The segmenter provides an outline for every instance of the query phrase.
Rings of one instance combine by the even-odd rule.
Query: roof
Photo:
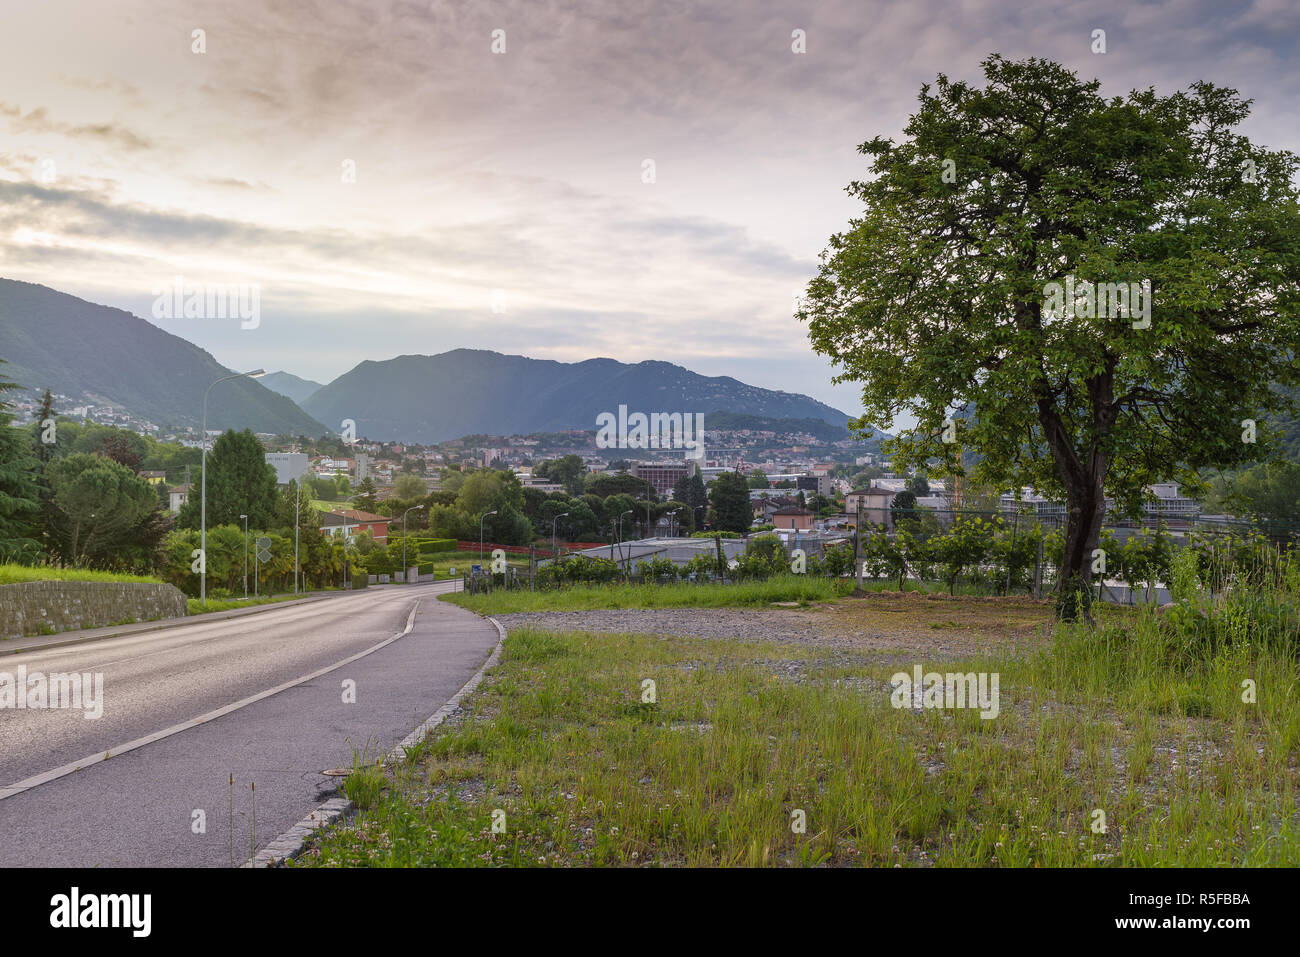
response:
[[[382,522],[389,523],[393,521],[392,517],[380,515],[360,510],[347,509],[346,514],[341,510],[329,510],[321,513],[321,520],[327,524],[370,523]],[[336,521],[327,521],[332,518]]]
[[[189,492],[192,488],[192,484],[182,484],[177,486],[170,488],[170,493],[175,494],[179,493],[184,494]]]
[[[812,516],[816,514],[809,510],[796,508],[792,509],[782,509],[772,512],[773,517],[778,516]]]
[[[877,494],[894,495],[898,493],[880,486],[872,486],[867,488],[856,489],[845,494],[852,495],[868,495]]]

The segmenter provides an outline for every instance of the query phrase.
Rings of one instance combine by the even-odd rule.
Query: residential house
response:
[[[377,544],[387,545],[390,522],[394,520],[389,517],[351,508],[320,513],[320,531],[326,535],[332,535],[339,531],[349,537],[363,531],[369,531]]]
[[[152,485],[160,485],[165,483],[166,479],[166,475],[164,471],[160,470],[139,471],[136,475]]]
[[[811,510],[797,508],[782,508],[771,513],[771,523],[778,529],[794,529],[803,531],[812,530],[815,514]]]
[[[845,495],[845,511],[854,520],[861,510],[863,520],[890,528],[890,505],[898,492],[876,485],[851,491]]]
[[[188,484],[183,484],[171,488],[169,491],[169,510],[171,514],[178,514],[181,508],[187,501],[192,485]]]

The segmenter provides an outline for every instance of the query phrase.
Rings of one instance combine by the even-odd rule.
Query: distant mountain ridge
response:
[[[302,404],[308,413],[337,430],[345,419],[355,421],[357,434],[371,439],[434,443],[472,434],[504,435],[595,428],[597,415],[626,405],[629,412],[706,412],[719,409],[775,418],[815,419],[843,428],[848,415],[808,396],[753,387],[730,377],[705,377],[663,360],[629,364],[602,357],[569,364],[483,350],[458,349],[437,355],[405,355],[382,361],[367,360],[312,394]]]
[[[0,279],[0,357],[8,361],[0,372],[23,388],[38,393],[46,389],[95,405],[112,405],[161,426],[199,426],[204,392],[211,383],[231,372],[201,348],[126,311],[92,303],[38,284]],[[211,391],[208,406],[208,428],[248,428],[262,432],[320,435],[327,430],[287,397],[264,387],[257,380],[237,379]]]
[[[305,379],[284,371],[277,371],[263,376],[258,381],[267,388],[291,399],[296,403],[300,404],[322,387],[321,383]]]

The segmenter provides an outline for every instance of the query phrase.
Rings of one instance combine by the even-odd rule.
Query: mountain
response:
[[[323,384],[310,380],[306,380],[287,372],[281,371],[265,375],[258,380],[261,384],[272,391],[288,397],[300,405],[317,390],[321,388]]]
[[[842,425],[833,425],[820,418],[807,418],[795,419],[753,415],[749,414],[717,411],[705,416],[707,429],[730,430],[768,431],[778,434],[806,433],[826,443],[832,443],[853,438],[847,428]],[[890,437],[888,433],[873,428],[869,439],[863,441],[874,441]]]
[[[199,426],[204,392],[212,382],[230,373],[206,351],[125,311],[96,304],[36,284],[0,279],[0,358],[7,360],[0,372],[23,388],[39,393],[46,388],[85,404],[111,405],[161,426]],[[208,403],[208,428],[250,428],[259,432],[321,434],[327,430],[287,397],[265,388],[257,380],[236,379],[211,391]]]
[[[842,427],[849,416],[808,396],[748,386],[731,377],[705,377],[665,361],[628,364],[605,358],[565,363],[481,350],[458,349],[438,355],[405,355],[382,361],[365,361],[312,394],[302,405],[313,416],[337,430],[345,418],[356,421],[356,435],[374,439],[434,443],[476,433],[503,435],[571,429],[595,430],[597,414],[626,405],[629,413],[733,411],[778,418],[811,418]]]

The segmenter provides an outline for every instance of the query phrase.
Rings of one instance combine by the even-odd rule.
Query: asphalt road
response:
[[[103,674],[103,717],[89,721],[81,710],[0,710],[0,866],[227,866],[240,864],[334,793],[340,780],[320,772],[353,764],[354,749],[376,754],[389,750],[452,696],[485,660],[499,637],[494,625],[473,614],[435,599],[446,586],[428,585],[370,589],[332,600],[274,609],[248,616],[0,657],[0,672]],[[410,620],[411,632],[347,664],[204,722],[119,754],[121,747],[335,665],[401,633]],[[31,787],[52,770],[78,764],[83,768]],[[355,683],[355,702],[347,701],[345,682]]]

